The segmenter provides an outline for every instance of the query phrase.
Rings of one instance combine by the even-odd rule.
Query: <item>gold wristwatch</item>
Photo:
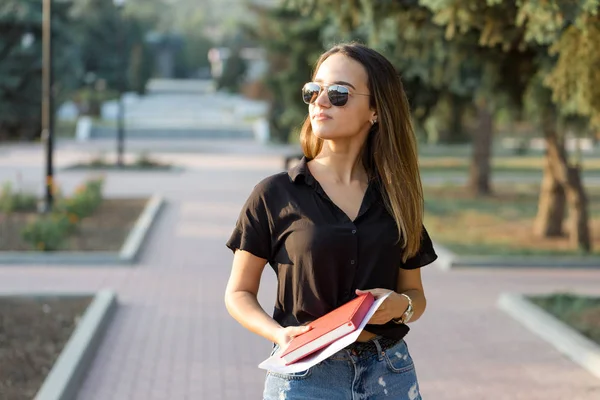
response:
[[[404,324],[408,323],[412,316],[414,312],[412,303],[412,299],[407,295],[403,293],[400,293],[400,295],[406,297],[408,301],[408,306],[407,308],[400,318],[396,318],[392,319],[393,322],[397,324]]]

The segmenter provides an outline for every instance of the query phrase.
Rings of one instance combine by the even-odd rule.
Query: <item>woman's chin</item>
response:
[[[318,138],[324,140],[338,140],[349,139],[353,136],[345,132],[334,131],[330,130],[318,129],[320,130],[313,130],[313,134]]]
[[[320,126],[314,127],[313,125],[313,128],[312,133],[317,137],[321,139],[326,140],[338,138],[344,135],[340,135],[339,133],[325,127]]]

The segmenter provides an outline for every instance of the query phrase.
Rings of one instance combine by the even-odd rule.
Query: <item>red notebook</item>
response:
[[[291,364],[309,355],[356,330],[363,320],[375,300],[371,293],[365,293],[310,323],[311,330],[298,336],[294,337],[287,347],[280,356],[285,361],[285,365]]]

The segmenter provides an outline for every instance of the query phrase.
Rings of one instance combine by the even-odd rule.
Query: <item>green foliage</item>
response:
[[[69,221],[65,215],[53,214],[54,215],[42,216],[26,225],[21,234],[23,240],[29,243],[33,249],[40,251],[55,251],[59,249],[66,239],[71,229]]]
[[[3,187],[0,193],[0,211],[5,213],[35,211],[37,207],[37,196],[33,194],[20,192],[13,192],[12,183],[8,182],[3,185]]]
[[[141,168],[145,168],[160,167],[165,166],[164,164],[160,162],[153,159],[148,152],[143,152],[139,154],[134,163],[134,165]]]
[[[549,1],[527,0],[517,2],[458,0],[405,0],[391,2],[387,0],[366,0],[347,2],[336,0],[288,0],[289,5],[306,15],[332,18],[335,22],[322,30],[343,40],[355,37],[365,38],[368,45],[380,50],[391,59],[401,73],[417,119],[428,116],[434,106],[438,94],[457,96],[473,103],[483,98],[496,109],[511,108],[516,119],[523,116],[522,111],[527,110],[528,116],[538,119],[549,108],[566,120],[577,118],[582,131],[586,132],[585,121],[592,127],[600,128],[600,76],[597,72],[600,61],[600,0],[553,0]]]
[[[75,103],[77,103],[80,111],[80,115],[87,115],[95,117],[100,117],[102,104],[107,101],[118,99],[119,93],[114,90],[98,90],[92,87],[86,86],[74,92],[72,97]]]
[[[75,3],[71,11],[71,17],[77,21],[73,29],[78,35],[79,50],[84,69],[86,74],[94,74],[96,79],[101,79],[105,81],[108,88],[118,88],[124,68],[122,57],[124,52],[118,51],[123,44],[125,25],[112,1],[98,0],[83,0]]]
[[[194,78],[201,70],[209,67],[208,56],[208,50],[215,45],[205,33],[207,27],[215,22],[209,18],[213,7],[202,4],[206,2],[195,0],[176,0],[172,1],[158,0],[129,0],[125,11],[129,19],[136,19],[152,38],[150,48],[143,47],[150,57],[156,54],[167,46],[175,51],[174,66],[174,73],[177,78]],[[153,58],[145,61],[139,66],[151,74],[154,63]],[[132,52],[132,65],[136,63],[135,46]],[[130,73],[130,84],[133,89],[134,84]],[[177,40],[173,40],[176,36]]]
[[[145,86],[151,75],[151,67],[153,62],[149,48],[145,40],[145,34],[149,29],[141,19],[129,13],[127,9],[119,10],[114,4],[112,0],[82,0],[74,3],[71,14],[74,23],[72,29],[78,38],[78,51],[86,76],[93,76],[95,80],[102,80],[109,90],[115,91],[132,89],[141,94],[145,92]]]
[[[499,58],[490,58],[490,52],[478,45],[476,34],[469,34],[450,40],[444,28],[435,22],[431,11],[415,2],[368,1],[340,3],[333,0],[317,2],[306,13],[312,17],[327,16],[331,22],[323,25],[323,36],[326,43],[331,44],[356,40],[364,42],[387,57],[400,73],[412,109],[416,132],[427,132],[428,140],[438,140],[442,142],[460,142],[465,140],[463,121],[468,105],[474,103],[476,97],[489,92],[498,92],[505,87],[500,69],[503,64]]]
[[[575,117],[579,119],[579,126],[584,119],[592,126],[600,127],[600,93],[597,89],[600,82],[597,72],[600,59],[597,50],[600,40],[600,0],[581,0],[577,1],[557,0],[548,1],[528,0],[515,3],[494,1],[478,2],[467,0],[421,0],[420,3],[428,7],[434,14],[434,20],[442,26],[455,37],[474,32],[479,38],[479,44],[494,50],[495,54],[508,53],[511,61],[520,54],[531,53],[523,65],[530,71],[525,75],[514,75],[514,79],[507,81],[520,88],[516,94],[524,94],[525,105],[533,116],[539,119],[543,113],[556,113],[566,121]]]
[[[267,52],[267,58],[269,62],[269,69],[265,83],[271,93],[272,102],[269,112],[269,120],[271,135],[275,141],[286,142],[296,140],[299,129],[308,111],[300,96],[300,92],[302,85],[311,79],[313,71],[313,66],[319,56],[324,50],[321,35],[322,28],[328,24],[324,18],[303,18],[299,12],[281,7],[272,9],[253,7],[253,11],[258,15],[258,21],[255,27],[250,28],[251,35]]]
[[[535,304],[572,327],[587,337],[600,344],[600,298],[596,298],[577,295],[573,293],[559,293],[547,296],[534,296],[529,299]]]
[[[238,92],[244,79],[247,68],[246,62],[241,57],[239,49],[233,49],[229,57],[226,59],[224,69],[222,74],[217,81],[217,89],[225,89],[230,92]]]
[[[582,17],[580,23],[567,27],[559,39],[549,49],[551,55],[557,55],[558,59],[553,69],[544,79],[544,84],[552,90],[552,100],[561,105],[562,115],[572,115],[588,117],[595,128],[600,128],[600,75],[598,71],[600,66],[600,15]]]
[[[53,251],[58,250],[71,232],[75,229],[82,219],[91,215],[99,207],[102,202],[102,190],[104,182],[103,178],[96,178],[88,181],[78,187],[73,195],[69,198],[63,198],[57,192],[55,205],[50,215],[42,215],[26,225],[21,233],[23,240],[29,243],[32,248],[41,251]]]
[[[3,0],[0,4],[0,141],[8,138],[27,139],[35,138],[41,131],[41,91],[42,49],[42,9],[40,0]],[[82,67],[73,44],[74,40],[69,29],[69,3],[54,1],[53,6],[53,45],[54,59],[56,106],[68,96],[70,90],[77,85],[77,79],[81,75]]]
[[[178,17],[176,21],[178,28],[177,30],[182,33],[183,41],[183,46],[178,54],[176,61],[176,65],[180,76],[186,78],[195,76],[203,69],[209,70],[210,64],[208,58],[208,52],[214,45],[212,41],[203,32],[202,28],[208,25],[207,9],[203,7],[199,7],[196,0],[191,2],[184,2],[176,9]]]
[[[64,212],[72,219],[80,220],[91,215],[102,202],[102,195],[103,179],[95,179],[87,182],[82,186],[76,189],[74,195],[65,201],[63,207]]]
[[[85,77],[95,76],[95,80],[106,82],[108,89],[118,90],[122,88],[125,80],[129,81],[129,86],[140,93],[144,92],[146,83],[151,76],[153,61],[145,43],[145,35],[147,28],[134,18],[122,22],[112,0],[82,0],[77,2],[61,1],[52,1],[52,16],[55,110],[63,102],[73,96],[75,90],[89,84]],[[30,140],[39,136],[41,130],[42,28],[42,9],[40,0],[3,0],[0,5],[0,139],[21,139]],[[119,48],[118,43],[123,43],[122,51],[114,51]],[[127,80],[124,74],[130,74]]]

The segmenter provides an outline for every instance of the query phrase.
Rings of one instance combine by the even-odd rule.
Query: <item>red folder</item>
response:
[[[362,322],[374,301],[374,296],[370,293],[365,293],[326,314],[310,323],[311,330],[293,338],[289,344],[284,350],[280,356],[285,362],[285,366],[291,364],[311,354],[356,330]]]

